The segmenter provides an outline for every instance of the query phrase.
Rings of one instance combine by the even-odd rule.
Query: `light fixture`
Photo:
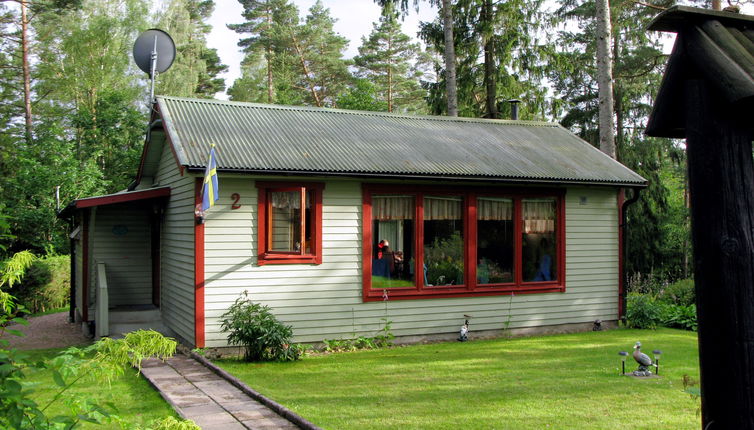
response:
[[[204,212],[202,209],[202,205],[203,204],[199,203],[195,206],[195,214],[196,224],[200,225],[204,223]]]
[[[628,352],[624,351],[621,351],[618,353],[621,359],[622,367],[622,375],[625,375],[625,364],[628,354],[629,356]]]
[[[658,375],[659,373],[659,363],[662,352],[661,350],[653,350],[653,355],[655,360],[656,368],[655,374]]]

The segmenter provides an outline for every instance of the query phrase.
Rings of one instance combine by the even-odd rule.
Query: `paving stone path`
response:
[[[182,417],[192,420],[204,430],[233,430],[260,429],[269,430],[276,429],[287,430],[300,428],[251,397],[195,360],[184,355],[178,354],[164,362],[157,359],[144,360],[141,372]]]

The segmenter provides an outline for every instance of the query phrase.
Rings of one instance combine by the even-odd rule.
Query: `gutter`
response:
[[[316,176],[339,178],[354,178],[361,179],[365,178],[387,180],[385,179],[406,180],[448,180],[464,182],[478,182],[487,183],[491,182],[517,184],[556,185],[580,185],[603,186],[621,187],[644,188],[648,186],[646,182],[615,182],[600,180],[593,181],[580,179],[544,179],[524,177],[503,177],[493,176],[485,177],[457,176],[442,174],[425,174],[349,172],[334,172],[310,170],[249,169],[229,169],[217,168],[218,173],[263,175],[296,177],[303,176],[309,177]],[[195,166],[185,166],[188,173],[203,174],[207,167]]]
[[[628,207],[638,201],[640,194],[641,188],[635,187],[631,198],[625,201],[621,202],[620,207],[621,212],[619,222],[619,256],[620,275],[619,284],[619,314],[618,316],[620,320],[625,320],[626,302],[626,286],[628,283],[627,273],[625,269],[625,258],[628,250],[626,236],[626,227],[627,225],[626,218]],[[621,200],[623,200],[625,192],[621,194]]]

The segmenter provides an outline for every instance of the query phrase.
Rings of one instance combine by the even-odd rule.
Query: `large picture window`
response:
[[[518,292],[564,292],[564,211],[562,190],[504,190],[481,193],[471,189],[441,189],[429,187],[416,187],[408,193],[404,187],[364,184],[364,300],[402,299],[507,294]]]
[[[298,263],[321,264],[321,208],[323,184],[313,183],[304,184],[296,183],[278,183],[258,182],[258,222],[259,226],[258,253],[258,264],[294,264]]]

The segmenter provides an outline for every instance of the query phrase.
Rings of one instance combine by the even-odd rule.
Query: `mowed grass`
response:
[[[63,394],[64,400],[90,398],[103,407],[110,402],[118,408],[115,414],[129,422],[144,426],[153,420],[169,416],[178,417],[176,413],[150,384],[142,377],[136,373],[136,369],[127,369],[123,375],[114,378],[110,385],[105,381],[93,381],[85,377]],[[35,391],[32,397],[41,408],[48,404],[60,390],[53,380],[51,371],[30,371],[26,380],[35,384]],[[53,357],[63,349],[25,350],[24,352],[33,361]],[[64,401],[59,400],[52,403],[45,412],[49,418],[61,414],[67,414],[67,407]],[[83,422],[80,428],[85,429],[120,429],[121,427],[115,423],[108,425],[96,425]]]
[[[667,329],[653,331],[623,330],[537,337],[432,344],[308,357],[294,363],[245,363],[235,360],[217,360],[218,364],[263,394],[285,405],[313,423],[327,429],[617,429],[697,429],[701,425],[697,412],[699,402],[683,392],[683,375],[698,379],[698,359],[696,333]],[[648,354],[655,348],[663,351],[659,378],[642,380],[619,375],[621,350],[631,352],[635,341],[641,341]],[[634,360],[628,356],[627,371],[637,369]]]

